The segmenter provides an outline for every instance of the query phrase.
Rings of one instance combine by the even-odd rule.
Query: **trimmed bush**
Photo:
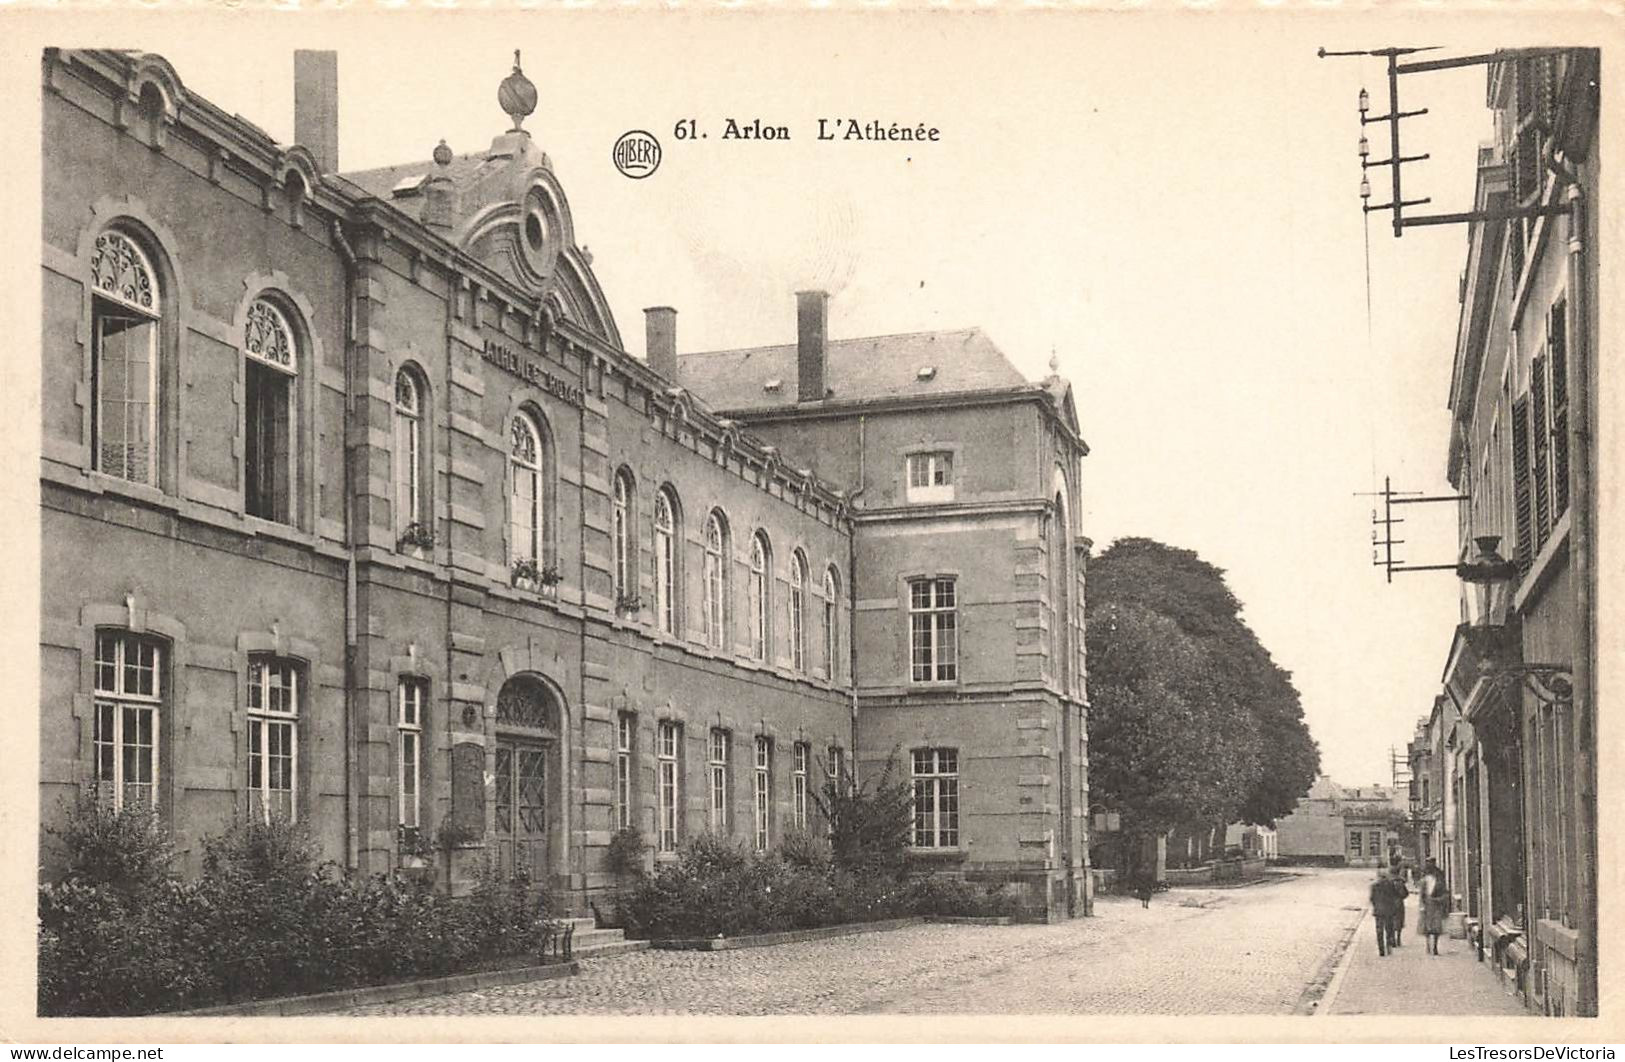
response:
[[[426,884],[393,877],[347,878],[331,863],[320,863],[304,829],[284,823],[237,823],[221,835],[204,841],[204,871],[196,881],[179,881],[170,870],[168,842],[158,825],[130,813],[80,806],[56,835],[67,848],[66,877],[39,889],[39,1012],[44,1015],[139,1014],[279,995],[303,993],[455,971],[538,952],[548,911],[545,893],[539,897],[524,877],[507,878],[488,860],[469,898],[452,900]]]
[[[752,855],[722,839],[705,834],[684,848],[676,861],[640,881],[627,897],[627,929],[631,935],[649,938],[704,938],[777,932],[918,915],[1010,915],[1016,912],[1010,900],[959,880],[927,876],[913,878],[867,869],[846,869],[833,865],[791,861],[781,852]],[[799,855],[804,853],[798,841],[792,847]]]

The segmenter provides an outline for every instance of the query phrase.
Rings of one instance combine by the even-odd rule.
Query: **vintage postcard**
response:
[[[676,6],[313,12],[86,8],[2,13],[15,167],[15,361],[15,621],[13,969],[7,1036],[23,1041],[516,1039],[1593,1041],[1610,1038],[1606,912],[1618,874],[1598,827],[1609,749],[1598,716],[1613,431],[1607,418],[1620,217],[1602,150],[1616,119],[1619,19],[1594,11],[1472,16],[1419,7],[1356,16],[1319,7],[892,9]]]

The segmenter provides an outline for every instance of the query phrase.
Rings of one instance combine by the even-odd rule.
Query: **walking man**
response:
[[[1369,890],[1369,895],[1375,926],[1379,955],[1386,957],[1389,953],[1395,933],[1393,922],[1396,910],[1400,905],[1391,876],[1379,868]]]
[[[1392,948],[1400,947],[1402,933],[1405,923],[1405,901],[1409,895],[1409,891],[1404,881],[1402,868],[1396,865],[1389,876],[1390,886],[1393,896],[1393,910],[1389,943]]]

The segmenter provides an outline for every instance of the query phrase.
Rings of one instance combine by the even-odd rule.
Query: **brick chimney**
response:
[[[796,292],[798,333],[797,344],[798,402],[822,401],[827,395],[827,341],[828,292],[815,290]]]
[[[673,386],[678,386],[678,371],[675,332],[677,311],[673,307],[660,306],[645,308],[646,324],[646,361],[649,367]]]
[[[322,173],[338,173],[337,100],[337,52],[329,50],[295,50],[295,141],[310,151]]]

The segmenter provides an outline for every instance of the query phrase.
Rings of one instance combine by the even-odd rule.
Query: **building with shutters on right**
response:
[[[1461,715],[1451,728],[1453,833],[1452,889],[1461,899],[1471,938],[1532,1010],[1550,1014],[1597,1014],[1595,640],[1596,398],[1598,351],[1597,195],[1602,186],[1597,137],[1599,52],[1587,48],[1492,61],[1488,69],[1487,104],[1494,115],[1496,136],[1479,150],[1474,210],[1491,212],[1520,207],[1567,207],[1562,213],[1471,224],[1449,401],[1452,418],[1447,477],[1460,496],[1462,614],[1447,655],[1443,689]]]

